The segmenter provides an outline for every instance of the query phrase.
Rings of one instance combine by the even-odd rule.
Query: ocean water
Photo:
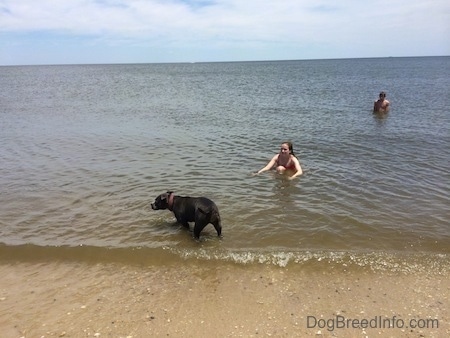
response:
[[[0,256],[6,259],[42,257],[59,259],[120,260],[129,263],[200,261],[219,264],[225,261],[240,264],[272,264],[278,266],[328,264],[395,270],[433,269],[440,271],[449,269],[450,241],[450,57],[425,57],[226,63],[37,66],[0,67]],[[203,231],[201,241],[195,241],[190,233],[176,223],[171,211],[152,211],[149,204],[160,194],[169,190],[180,196],[206,196],[215,201],[221,213],[224,239],[219,240],[211,224]],[[291,140],[305,174],[292,181],[272,172],[254,176],[250,175],[264,166],[285,140]],[[383,116],[372,114],[373,103],[382,89],[391,103],[391,112]]]

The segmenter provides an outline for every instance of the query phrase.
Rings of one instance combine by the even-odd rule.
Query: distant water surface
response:
[[[118,256],[165,257],[248,263],[300,264],[321,259],[366,265],[418,264],[447,268],[450,243],[449,161],[450,157],[450,57],[428,57],[266,62],[175,64],[91,65],[0,67],[0,252],[13,256],[46,252],[55,257],[69,251],[76,257],[119,252]],[[159,194],[168,190],[184,196],[208,196],[219,206],[223,222],[224,240],[217,240],[213,226],[206,227],[201,243],[195,242],[187,231],[174,223],[174,216],[168,211],[152,211],[148,205]],[[271,172],[254,177],[250,174],[263,167],[284,140],[291,140],[305,172],[301,178],[291,181]],[[391,103],[391,112],[384,116],[372,114],[373,101],[383,89]]]

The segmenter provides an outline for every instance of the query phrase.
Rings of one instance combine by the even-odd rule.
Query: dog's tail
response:
[[[207,216],[207,217],[211,219],[211,223],[212,222],[215,220],[221,221],[220,220],[220,216],[217,210],[213,208],[212,209],[208,209],[208,211],[206,211],[201,208],[197,209],[203,214]]]
[[[199,208],[197,209],[203,214],[207,216],[211,216],[214,211],[214,210],[209,209],[208,211],[203,210],[205,209]]]

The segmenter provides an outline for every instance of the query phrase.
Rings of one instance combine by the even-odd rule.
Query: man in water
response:
[[[381,92],[379,95],[379,99],[378,100],[374,102],[374,106],[373,111],[375,113],[386,113],[389,111],[389,107],[390,103],[386,98],[386,94],[385,92]]]

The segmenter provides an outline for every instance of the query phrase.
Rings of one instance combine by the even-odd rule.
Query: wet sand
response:
[[[279,268],[267,265],[240,265],[228,264],[216,266],[194,262],[164,266],[133,266],[111,263],[96,264],[72,262],[19,262],[11,263],[1,262],[0,267],[0,330],[2,337],[211,337],[444,337],[450,336],[449,311],[450,278],[448,274],[416,273],[407,274],[358,270],[354,271],[294,268]],[[426,327],[413,329],[409,323]],[[403,323],[403,328],[389,326],[399,326]]]

